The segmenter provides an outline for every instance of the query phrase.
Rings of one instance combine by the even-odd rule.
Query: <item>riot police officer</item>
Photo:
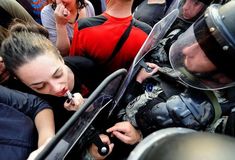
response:
[[[234,87],[235,73],[232,68],[234,68],[235,52],[235,29],[232,24],[233,19],[234,21],[233,12],[230,8],[235,6],[235,2],[229,2],[223,6],[219,5],[213,5],[205,12],[204,16],[197,21],[194,25],[189,28],[179,40],[172,46],[170,56],[171,66],[177,71],[183,73],[178,76],[184,82],[190,86],[198,89],[207,90],[217,90],[216,93],[220,96],[218,100],[219,100],[222,111],[227,114],[227,112],[232,112],[229,117],[226,127],[225,132],[227,134],[234,135],[234,116],[233,110],[230,109],[234,107]],[[218,89],[224,89],[219,91]]]
[[[234,93],[235,87],[235,71],[233,70],[235,63],[235,27],[232,25],[235,20],[234,13],[235,1],[231,1],[223,5],[217,4],[210,5],[203,16],[201,17],[183,34],[179,38],[171,47],[169,56],[171,64],[174,70],[166,69],[160,67],[152,63],[147,64],[154,69],[149,73],[142,69],[136,77],[136,80],[143,83],[144,93],[129,103],[125,110],[124,120],[128,120],[133,126],[126,122],[120,122],[106,131],[128,144],[133,144],[141,140],[141,133],[145,136],[159,129],[173,127],[181,127],[213,132],[225,131],[229,128],[228,124],[234,127],[233,119],[226,124],[226,119],[221,116],[228,116],[233,110],[235,99]],[[130,94],[135,94],[137,87],[134,88]],[[139,77],[147,77],[153,75],[145,80]],[[234,131],[232,127],[231,131]]]
[[[226,118],[219,119],[224,115],[229,115],[233,110],[235,99],[234,91],[235,71],[231,68],[234,68],[235,54],[235,29],[232,24],[234,17],[231,8],[235,6],[235,2],[232,1],[222,6],[218,4],[211,5],[206,11],[204,15],[191,26],[172,46],[170,50],[170,61],[174,71],[168,72],[164,72],[164,75],[160,74],[156,74],[144,82],[145,93],[136,98],[127,106],[126,111],[125,119],[131,121],[133,125],[137,127],[144,133],[148,134],[158,129],[176,126],[191,128],[198,130],[208,130],[215,132],[224,131],[225,127]],[[150,100],[136,104],[141,100],[141,96],[145,95],[148,94],[145,98]],[[157,66],[157,73],[161,73],[163,69]],[[233,128],[226,126],[231,130],[225,132],[234,132]],[[154,85],[150,84],[154,82]]]

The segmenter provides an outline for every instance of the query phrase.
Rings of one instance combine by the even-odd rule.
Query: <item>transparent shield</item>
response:
[[[60,159],[65,159],[75,145],[79,145],[81,146],[76,146],[78,155],[81,154],[82,150],[86,149],[84,146],[86,142],[86,138],[87,138],[84,134],[89,128],[96,118],[103,110],[108,109],[109,106],[112,105],[113,99],[125,76],[127,72],[125,69],[120,69],[115,72],[106,78],[87,99],[81,109],[77,110],[74,114],[64,126],[59,130],[55,136],[51,141],[45,148],[36,158],[36,160],[44,160],[46,159],[51,160]]]
[[[179,9],[180,5],[182,0],[173,0],[167,10],[165,14],[166,15],[167,15],[175,9]]]
[[[202,44],[208,48],[214,45],[211,41],[208,41],[208,35],[204,34],[200,39],[196,38],[196,32],[205,33],[203,31],[208,29],[200,26],[196,29],[194,24],[189,29],[184,32],[170,48],[169,57],[170,62],[173,69],[179,74],[177,75],[181,82],[188,86],[201,90],[217,90],[232,87],[235,85],[234,81],[232,80],[216,67],[207,56],[207,50],[201,47]],[[216,49],[213,53],[215,55],[216,53]]]
[[[124,81],[118,92],[117,96],[115,99],[116,105],[114,105],[112,110],[110,111],[110,115],[112,114],[117,104],[118,104],[122,97],[127,87],[135,75],[138,70],[140,66],[139,64],[142,59],[152,50],[157,47],[158,44],[160,40],[164,37],[166,33],[177,17],[179,13],[179,9],[175,9],[172,11],[157,23],[155,25],[142,46],[134,59],[132,64]]]
[[[99,128],[100,123],[100,128],[104,128],[110,113],[111,113],[115,106],[122,96],[131,79],[132,79],[134,74],[138,69],[138,65],[141,59],[150,51],[157,46],[158,42],[162,39],[167,31],[178,15],[178,10],[173,10],[172,12],[156,24],[135,58],[127,76],[125,69],[121,69],[115,72],[106,78],[97,88],[87,100],[83,106],[77,111],[74,114],[64,126],[58,131],[56,135],[52,140],[45,148],[36,158],[36,160],[42,160],[46,159],[50,160],[59,159],[68,159],[70,153],[76,146],[76,151],[79,155],[85,149],[85,145],[89,136],[89,131],[91,125]],[[97,120],[102,114],[102,122],[95,124]]]

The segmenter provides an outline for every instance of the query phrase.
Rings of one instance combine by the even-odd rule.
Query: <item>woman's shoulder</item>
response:
[[[44,6],[42,10],[41,11],[41,16],[46,15],[53,15],[54,13],[54,11],[52,7],[52,4],[47,4],[49,5]]]
[[[85,1],[86,5],[87,4],[85,8],[86,8],[87,16],[88,17],[90,17],[95,16],[95,12],[94,7],[90,1],[86,0]]]

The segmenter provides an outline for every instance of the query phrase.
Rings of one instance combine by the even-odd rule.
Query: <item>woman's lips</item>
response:
[[[56,94],[56,95],[60,97],[65,96],[67,91],[69,90],[65,88],[64,87],[61,91]]]

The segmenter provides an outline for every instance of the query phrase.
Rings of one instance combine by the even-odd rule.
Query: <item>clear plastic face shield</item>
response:
[[[211,40],[213,36],[207,35],[208,31],[208,27],[205,25],[205,21],[202,17],[198,22],[199,25],[194,25],[198,23],[194,23],[185,33],[181,35],[177,41],[171,46],[169,56],[170,62],[174,70],[178,71],[180,80],[181,80],[189,86],[199,89],[206,90],[214,90],[226,88],[230,87],[235,85],[234,81],[226,75],[223,68],[222,70],[210,60],[212,56],[213,58],[213,54],[217,54],[216,52],[223,52],[217,49],[219,45],[215,40]],[[212,53],[209,60],[207,51],[208,52]],[[201,35],[200,38],[196,35]],[[207,48],[207,50],[204,49]]]
[[[204,4],[204,3],[199,0],[181,0],[179,4],[179,12],[180,10],[179,18],[180,18],[186,21],[194,21],[204,12],[207,7],[208,6]]]

